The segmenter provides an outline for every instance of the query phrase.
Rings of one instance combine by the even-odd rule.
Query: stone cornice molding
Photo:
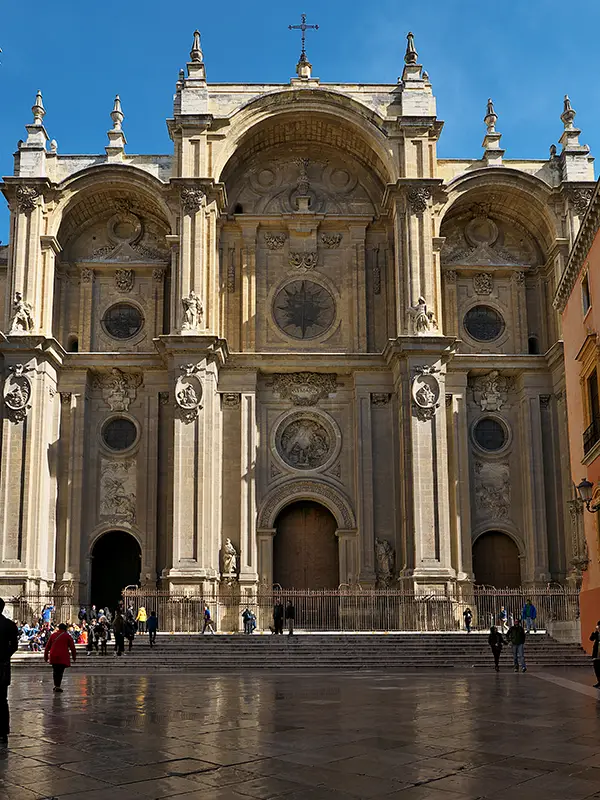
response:
[[[30,334],[24,335],[15,334],[11,335],[7,335],[0,331],[0,352],[6,356],[23,358],[30,357],[43,358],[52,363],[57,367],[62,367],[68,354],[57,340],[39,335],[34,335]]]
[[[566,265],[558,285],[552,305],[562,314],[571,295],[574,285],[588,255],[600,225],[600,197],[599,192],[600,180],[597,184],[585,214]]]
[[[227,341],[218,337],[209,335],[174,334],[170,335],[163,335],[154,340],[155,346],[159,354],[164,358],[180,357],[184,356],[196,359],[205,357],[209,363],[214,361],[220,368],[226,363],[229,356]]]

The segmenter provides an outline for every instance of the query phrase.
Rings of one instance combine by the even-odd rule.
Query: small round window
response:
[[[474,428],[473,435],[476,442],[481,448],[490,451],[497,451],[503,448],[507,440],[507,432],[503,424],[493,418],[485,418],[478,421]]]
[[[114,451],[121,451],[126,450],[134,444],[137,438],[137,429],[134,423],[130,420],[126,418],[113,418],[105,423],[102,429],[102,439],[106,447]]]
[[[111,337],[122,340],[131,338],[137,334],[141,329],[143,324],[143,319],[141,313],[137,307],[126,303],[119,303],[110,307],[105,313],[102,322],[106,331]]]
[[[481,342],[488,342],[496,339],[500,336],[504,329],[504,321],[501,315],[494,309],[488,306],[481,305],[471,308],[464,317],[464,327],[472,338]]]

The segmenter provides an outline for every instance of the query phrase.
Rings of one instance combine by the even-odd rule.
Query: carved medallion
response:
[[[24,421],[30,408],[29,401],[31,397],[32,389],[31,383],[26,373],[32,371],[32,368],[19,364],[8,367],[8,375],[5,381],[3,391],[4,402],[8,418],[15,423],[19,423]]]
[[[273,376],[273,391],[284,399],[290,399],[295,406],[313,406],[321,399],[325,398],[336,391],[337,383],[335,374],[303,372],[299,373],[277,374]]]
[[[439,407],[440,391],[440,385],[434,373],[438,372],[437,368],[430,366],[415,367],[416,374],[412,382],[412,403],[413,413],[415,417],[422,421],[428,421],[432,419]]]
[[[192,422],[197,418],[199,410],[202,408],[202,385],[199,377],[199,373],[201,369],[201,364],[188,364],[180,367],[182,374],[178,377],[175,387],[175,397],[176,405],[180,418],[186,423]]]
[[[307,339],[314,338],[323,334],[331,327],[335,318],[335,302],[333,297],[327,289],[321,285],[309,280],[297,280],[289,283],[276,294],[274,304],[274,314],[275,320],[280,329],[288,335],[297,339]]]
[[[299,411],[286,416],[278,425],[275,434],[275,448],[279,456],[287,466],[299,471],[323,469],[329,466],[338,453],[341,438],[333,423],[326,415],[322,415],[315,412]]]

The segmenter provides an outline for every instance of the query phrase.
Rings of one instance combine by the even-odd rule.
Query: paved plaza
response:
[[[180,800],[247,800],[251,798],[284,798],[288,800],[350,800],[385,797],[401,800],[473,800],[477,798],[518,798],[524,800],[575,800],[600,797],[600,711],[590,669],[531,671],[524,674],[445,670],[413,672],[211,674],[89,675],[76,667],[66,675],[64,695],[53,694],[48,670],[16,674],[11,691],[13,730],[9,747],[0,754],[0,799],[68,798],[73,800],[147,800],[176,797]]]

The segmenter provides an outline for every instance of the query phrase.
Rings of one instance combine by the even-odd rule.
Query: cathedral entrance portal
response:
[[[335,534],[338,526],[334,517],[328,509],[318,503],[310,501],[298,501],[284,508],[278,516],[275,524],[276,532],[273,543],[273,581],[288,589],[312,589],[337,588],[340,582],[339,572],[338,542]]]
[[[101,536],[95,543],[92,551],[91,564],[91,602],[99,608],[103,608],[107,605],[114,610],[118,603],[123,589],[127,586],[139,584],[141,571],[141,549],[136,539],[130,534],[123,531],[109,531]]]
[[[491,531],[483,534],[476,540],[473,549],[473,566],[476,584],[494,586],[498,588],[516,588],[521,586],[521,575],[519,553],[517,546],[513,540],[505,532]]]

